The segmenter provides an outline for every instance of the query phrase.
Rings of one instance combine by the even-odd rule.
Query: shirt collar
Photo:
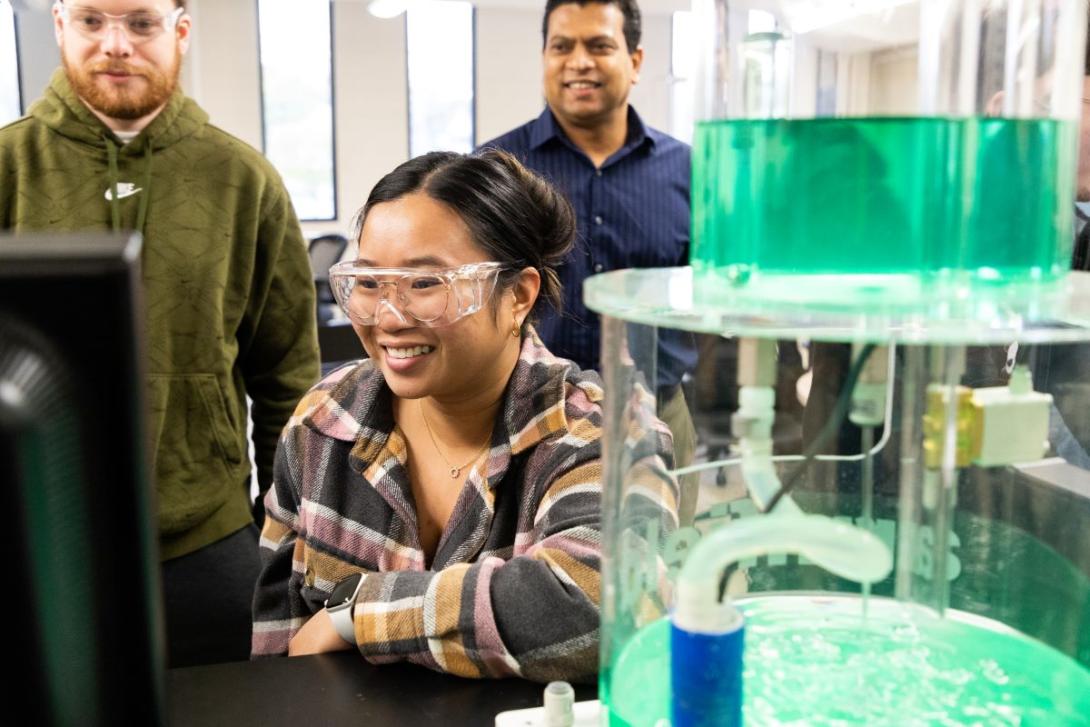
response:
[[[567,139],[552,113],[550,108],[547,106],[532,124],[530,131],[530,147],[536,149],[553,139]]]
[[[536,149],[555,139],[578,151],[578,147],[568,138],[550,108],[547,106],[532,124],[530,131],[530,148]],[[645,125],[633,106],[629,104],[627,112],[627,122],[626,141],[621,149],[610,158],[623,156],[646,142],[653,148],[658,140],[659,134]]]
[[[558,433],[567,432],[568,426],[565,410],[567,380],[575,365],[568,360],[555,357],[544,345],[533,328],[529,327],[524,338],[519,360],[509,382],[503,405],[503,422],[507,429],[507,438],[513,455],[530,449],[542,441]],[[593,401],[600,401],[602,394],[600,386],[596,392],[587,392]]]

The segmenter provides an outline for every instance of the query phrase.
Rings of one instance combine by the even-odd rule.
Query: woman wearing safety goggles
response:
[[[602,389],[599,377],[549,353],[531,327],[536,306],[561,300],[555,268],[570,250],[576,229],[570,204],[554,189],[501,151],[476,154],[432,153],[402,164],[378,183],[359,216],[359,259],[332,267],[329,284],[370,358],[334,371],[304,397],[281,439],[261,542],[264,567],[255,599],[254,654],[314,653],[354,647],[372,662],[407,660],[463,676],[517,676],[539,680],[592,678],[597,671],[601,470]],[[659,471],[672,451],[667,429],[648,412],[652,444],[646,456]],[[670,512],[676,501],[676,485],[667,477],[649,479],[646,496]]]

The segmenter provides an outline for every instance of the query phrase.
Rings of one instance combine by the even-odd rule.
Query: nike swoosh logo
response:
[[[134,195],[142,191],[142,188],[138,188],[132,183],[119,183],[117,186],[117,199],[123,199]],[[104,196],[106,200],[113,200],[113,190],[112,186],[107,188]]]

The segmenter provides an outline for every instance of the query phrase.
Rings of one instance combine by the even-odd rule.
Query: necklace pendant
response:
[[[450,469],[450,475],[452,479],[457,479],[460,473],[460,468],[452,467]]]

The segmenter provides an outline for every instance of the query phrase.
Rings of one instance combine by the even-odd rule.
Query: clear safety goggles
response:
[[[406,324],[416,323],[428,327],[444,326],[479,311],[494,292],[498,274],[506,268],[502,263],[492,262],[467,264],[456,268],[432,270],[363,267],[349,261],[336,264],[330,269],[329,281],[334,297],[351,320],[362,325],[377,325],[381,310],[385,309]]]
[[[147,42],[176,27],[185,10],[182,6],[167,15],[146,11],[136,11],[120,15],[113,15],[82,6],[69,6],[59,1],[56,6],[63,21],[85,37],[92,40],[101,41],[107,37],[112,27],[117,27],[121,29],[130,43],[135,45]]]

